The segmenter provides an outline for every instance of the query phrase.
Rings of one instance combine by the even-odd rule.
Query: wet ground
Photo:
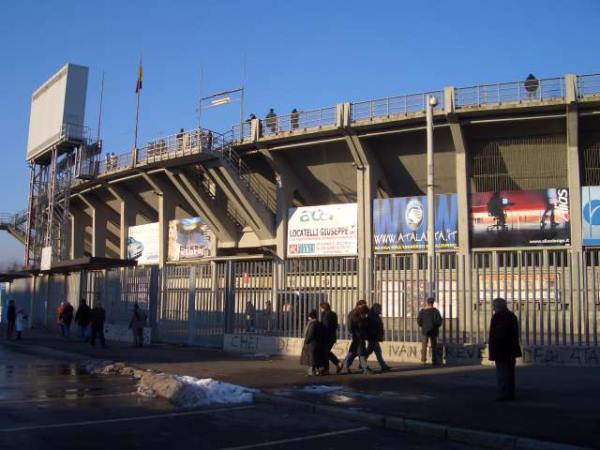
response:
[[[309,448],[330,449],[465,449],[470,447],[443,441],[364,427],[355,423],[262,405],[213,406],[195,410],[178,410],[164,400],[143,398],[137,395],[135,381],[123,377],[105,376],[91,376],[82,372],[75,363],[57,361],[50,357],[33,356],[0,347],[0,449],[169,449],[197,449],[266,448],[296,450]]]

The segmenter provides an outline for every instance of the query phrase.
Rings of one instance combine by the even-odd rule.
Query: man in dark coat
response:
[[[323,328],[321,323],[317,321],[318,315],[316,310],[309,312],[308,321],[304,331],[304,341],[300,360],[300,364],[308,367],[308,376],[319,375],[319,367],[323,367]]]
[[[439,333],[439,329],[442,324],[442,318],[438,309],[433,306],[435,299],[432,297],[427,298],[425,307],[419,311],[417,323],[421,328],[421,341],[422,345],[421,354],[421,361],[424,365],[427,360],[427,350],[428,342],[431,342],[432,363],[436,366],[439,362],[437,356],[437,337]]]
[[[99,336],[101,346],[104,348],[105,346],[104,325],[106,316],[105,311],[102,307],[101,303],[98,301],[92,310],[91,315],[91,337],[90,342],[93,348],[95,345],[96,336]]]
[[[335,354],[331,351],[334,345],[337,340],[338,320],[337,314],[333,311],[331,309],[330,305],[326,302],[320,303],[321,315],[321,321],[323,328],[323,348],[325,365],[322,372],[323,376],[329,374],[329,360],[333,363],[336,368],[337,374],[341,371],[343,366]]]
[[[381,317],[382,309],[381,304],[373,304],[373,305],[368,314],[369,326],[369,336],[368,340],[369,344],[367,350],[367,358],[373,353],[375,353],[377,360],[380,365],[382,373],[391,369],[384,360],[380,343],[385,339],[385,331],[383,321]]]
[[[75,317],[75,321],[79,328],[79,336],[82,341],[86,340],[88,337],[88,328],[91,321],[91,309],[86,303],[86,299],[81,299],[80,304],[76,312]]]
[[[516,358],[522,356],[521,349],[519,343],[519,326],[517,318],[514,313],[508,310],[506,301],[502,298],[495,298],[493,302],[494,313],[491,319],[489,335],[489,360],[495,361],[496,369],[498,396],[497,400],[502,401],[513,400],[515,396],[515,372]]]
[[[348,328],[350,332],[351,336],[351,342],[347,353],[344,359],[343,364],[343,368],[347,373],[351,373],[350,368],[355,358],[356,358],[360,339],[358,332],[359,315],[357,312],[361,305],[366,305],[366,300],[359,300],[356,305],[354,309],[349,313],[347,318]]]
[[[344,360],[344,367],[347,373],[351,373],[350,368],[355,358],[358,356],[361,370],[365,375],[374,372],[368,367],[367,358],[367,347],[370,334],[369,308],[364,300],[360,300],[357,305],[350,314],[348,318],[352,339],[349,350]]]
[[[16,318],[16,310],[14,300],[9,300],[7,311],[7,339],[11,340],[15,330]]]

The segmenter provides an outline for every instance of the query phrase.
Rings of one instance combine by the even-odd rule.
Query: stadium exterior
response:
[[[28,254],[30,278],[14,279],[10,294],[31,312],[33,327],[54,325],[54,309],[65,297],[77,306],[80,297],[103,302],[108,314],[108,332],[115,339],[124,335],[132,302],[137,301],[150,311],[149,339],[251,351],[297,354],[306,312],[327,299],[343,319],[339,338],[348,338],[345,316],[360,297],[383,305],[387,331],[385,349],[390,360],[417,360],[418,333],[415,317],[423,298],[428,262],[417,236],[389,226],[392,205],[406,212],[405,198],[418,199],[426,192],[425,111],[430,94],[439,100],[434,112],[435,189],[448,203],[450,222],[451,238],[441,236],[436,261],[438,305],[445,315],[442,348],[447,360],[485,361],[485,345],[493,297],[504,296],[521,321],[521,333],[527,362],[600,365],[598,342],[600,297],[600,270],[593,235],[593,190],[600,182],[600,75],[568,75],[556,78],[473,86],[352,103],[246,122],[223,134],[206,130],[189,130],[149,142],[135,151],[94,162],[86,177],[68,179],[69,215],[66,261],[59,262],[42,272],[38,260]],[[292,208],[355,204],[357,242],[355,254],[326,254],[300,257],[290,254],[288,222]],[[204,257],[172,261],[169,257],[169,225],[171,221],[200,216],[214,235]],[[111,268],[102,261],[127,260],[131,227],[154,223],[158,226],[156,265]],[[2,217],[2,226],[18,238],[27,240],[23,215]],[[537,206],[517,211],[516,204],[543,198],[547,208]],[[418,213],[408,225],[418,233],[422,218]],[[500,212],[490,206],[494,195],[498,196]],[[397,240],[401,234],[414,241],[413,246]],[[388,237],[395,245],[382,245]]]

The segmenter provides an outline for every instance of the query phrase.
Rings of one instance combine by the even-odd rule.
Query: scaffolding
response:
[[[82,127],[75,127],[64,124],[60,139],[37,158],[29,162],[30,176],[26,237],[25,242],[25,266],[30,269],[41,269],[43,249],[50,253],[50,262],[57,262],[70,258],[70,228],[71,220],[70,207],[71,187],[75,178],[89,179],[94,176],[95,161],[100,150],[100,144],[89,140],[89,129]]]

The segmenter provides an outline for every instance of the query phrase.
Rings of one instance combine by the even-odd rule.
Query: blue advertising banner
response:
[[[581,201],[582,207],[582,239],[583,245],[600,245],[600,186],[586,186],[582,188],[582,197]]]
[[[427,196],[422,196],[410,197],[376,199],[373,203],[373,212],[374,246],[375,251],[391,251],[425,249],[427,244]],[[435,196],[435,244],[437,248],[451,248],[457,246],[458,238],[457,194],[441,194]]]

